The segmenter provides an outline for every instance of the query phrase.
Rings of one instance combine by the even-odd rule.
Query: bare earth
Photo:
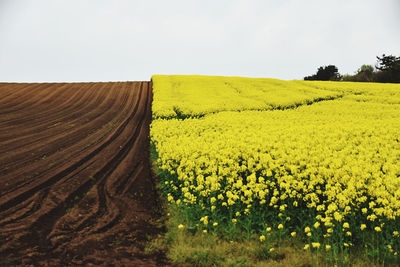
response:
[[[28,265],[55,266],[85,265],[146,266],[166,265],[166,258],[162,251],[144,252],[147,240],[151,240],[164,230],[157,220],[160,216],[159,202],[150,168],[149,157],[149,125],[151,120],[152,82],[117,82],[113,83],[72,83],[22,84],[0,83],[0,266]]]

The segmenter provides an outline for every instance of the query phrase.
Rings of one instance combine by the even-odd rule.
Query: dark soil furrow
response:
[[[49,166],[43,166],[46,162],[50,162],[54,165],[60,161],[70,160],[64,157],[53,158],[50,156],[56,152],[56,156],[61,153],[58,153],[61,146],[71,147],[73,149],[65,149],[63,155],[67,154],[72,160],[77,156],[83,152],[90,151],[86,145],[82,145],[83,143],[87,143],[86,139],[88,139],[92,142],[98,140],[102,140],[106,136],[110,129],[105,129],[102,127],[89,136],[85,136],[83,140],[78,137],[82,134],[85,128],[81,128],[81,130],[76,130],[73,134],[69,133],[65,136],[62,136],[52,143],[45,142],[45,149],[36,154],[38,155],[22,158],[18,162],[18,158],[10,162],[9,157],[5,162],[3,167],[0,171],[3,175],[7,175],[8,171],[4,168],[8,168],[9,172],[8,176],[13,175],[19,177],[25,177],[27,172],[28,174],[30,172],[28,168],[24,173],[24,169],[17,169],[19,163],[19,165],[26,163],[24,161],[28,161],[36,160],[35,165],[39,165],[34,168],[38,171],[36,177],[39,176],[44,172],[46,175]],[[88,122],[91,124],[97,123],[104,123],[97,120],[103,117],[100,117],[95,120]],[[110,114],[106,113],[109,116],[103,119],[108,120],[112,119],[115,120]],[[47,157],[47,161],[42,162],[40,159],[44,156]],[[37,150],[30,149],[27,154],[29,154],[33,151],[37,152]],[[23,184],[27,184],[29,181],[24,180]],[[73,147],[72,145],[76,145],[78,149]],[[11,167],[6,164],[13,164]],[[108,107],[104,108],[108,110]],[[92,143],[96,145],[96,142]],[[118,117],[115,118],[119,120]],[[16,169],[18,171],[13,171]],[[78,155],[71,154],[73,153]]]
[[[81,266],[91,264],[110,266],[152,266],[167,265],[165,254],[161,251],[144,252],[148,239],[157,236],[163,229],[157,221],[160,216],[159,202],[149,164],[149,125],[151,118],[152,87],[150,82],[126,82],[122,83],[32,84],[0,84],[0,113],[3,117],[0,126],[0,266]],[[76,124],[75,128],[67,128],[67,124]]]
[[[47,100],[51,97],[55,97],[58,93],[62,93],[62,89],[65,84],[63,86],[59,86],[55,84],[47,84],[47,90],[41,90],[41,89],[40,85],[33,93],[29,92],[30,96],[29,98],[24,98],[24,100],[20,102],[8,102],[10,103],[14,103],[14,105],[9,105],[9,106],[8,110],[6,105],[2,109],[2,110],[12,115],[17,113],[19,112],[23,112],[28,108],[32,107],[36,107],[43,104],[46,104],[46,100]],[[22,98],[17,96],[18,100]],[[25,94],[22,96],[25,97]]]
[[[59,97],[58,99],[54,99],[54,103],[50,103],[47,105],[47,109],[40,110],[39,112],[32,113],[31,111],[37,108],[30,106],[25,106],[23,112],[12,113],[8,116],[8,120],[5,120],[0,123],[0,127],[5,126],[18,128],[22,124],[30,124],[34,126],[40,122],[44,122],[51,126],[51,121],[48,121],[50,115],[56,117],[65,112],[64,116],[69,115],[69,111],[75,111],[78,107],[90,104],[85,102],[95,95],[95,91],[89,89],[97,84],[84,84],[81,88],[65,90],[65,92],[70,91],[74,93],[67,94],[63,97]],[[20,133],[21,136],[25,136],[27,130]],[[56,103],[59,105],[54,105]]]
[[[95,90],[90,90],[90,86],[89,88],[83,88],[77,92],[83,92],[83,95],[76,95],[76,98],[69,97],[57,105],[55,109],[50,107],[47,108],[45,112],[38,113],[36,112],[32,114],[29,110],[20,116],[18,123],[14,122],[10,122],[17,128],[21,128],[20,124],[24,125],[23,131],[19,132],[17,136],[13,136],[13,142],[18,141],[18,138],[32,138],[32,137],[47,133],[51,133],[56,130],[61,131],[67,129],[68,124],[74,124],[78,121],[86,120],[86,115],[82,117],[83,112],[92,111],[101,111],[101,109],[92,109],[105,100],[104,94],[107,91],[101,90],[97,95]],[[2,134],[0,137],[0,141],[7,140],[11,135]],[[64,123],[63,127],[53,127],[60,124],[60,121]],[[6,126],[11,130],[10,125],[4,124]],[[4,125],[0,125],[1,128]]]
[[[43,182],[28,190],[5,202],[0,202],[0,213],[10,207],[12,207],[30,197],[38,191],[51,185],[55,183],[67,175],[75,170],[80,166],[89,160],[114,141],[121,133],[128,123],[129,123],[130,119],[127,119],[118,129],[109,140],[103,144],[86,156],[77,162]],[[107,164],[109,165],[113,164],[113,160]],[[70,139],[75,139],[74,137]]]
[[[107,207],[105,190],[105,186],[106,178],[109,179],[113,172],[118,166],[120,162],[124,159],[129,152],[132,147],[134,142],[137,138],[139,126],[132,124],[132,125],[136,126],[136,131],[132,135],[132,136],[119,152],[101,169],[93,176],[98,183],[96,184],[98,196],[98,201],[100,206],[104,208],[98,210],[91,216],[85,220],[85,223],[81,224],[77,230],[81,230],[89,225],[93,225],[94,224],[93,220],[97,220],[97,218],[101,218],[107,211]],[[125,122],[119,130],[120,135],[130,121],[132,121],[137,113],[139,106],[139,100],[135,106],[132,112],[130,117]],[[137,99],[140,99],[142,95],[142,87],[140,93]],[[142,117],[139,123],[143,122]]]
[[[83,110],[80,114],[85,114],[88,118],[86,122],[76,127],[69,129],[61,129],[57,131],[46,129],[39,129],[38,131],[43,133],[43,135],[36,138],[36,139],[29,135],[26,142],[22,141],[17,138],[15,141],[11,141],[0,146],[0,150],[6,150],[8,145],[16,148],[11,155],[8,155],[7,160],[3,167],[15,167],[12,165],[22,162],[17,160],[22,158],[21,153],[26,153],[31,154],[39,151],[41,153],[36,153],[36,157],[23,158],[23,160],[39,159],[43,155],[49,156],[60,148],[61,145],[68,147],[75,143],[82,141],[75,137],[82,136],[82,133],[87,133],[92,134],[99,130],[98,125],[101,124],[107,124],[113,117],[108,113],[104,114],[100,113],[92,115],[92,114]],[[23,148],[27,146],[31,149],[27,151],[23,149]],[[103,108],[108,110],[112,106],[108,106]],[[49,151],[49,149],[53,149],[53,151]],[[65,118],[58,118],[62,120]]]
[[[1,98],[0,101],[1,107],[0,114],[4,114],[9,115],[10,111],[13,111],[12,108],[17,106],[21,105],[25,102],[29,101],[29,98],[25,98],[26,94],[31,95],[29,94],[34,94],[42,92],[43,90],[48,88],[52,86],[52,84],[48,83],[50,84],[11,84],[7,86],[12,92],[12,93],[8,95]],[[17,91],[13,89],[18,88]],[[7,110],[7,108],[11,108],[10,110]]]

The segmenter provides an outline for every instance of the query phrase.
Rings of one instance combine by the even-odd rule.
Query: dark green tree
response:
[[[386,56],[384,53],[381,57],[377,56],[377,63],[376,68],[378,71],[375,76],[377,82],[390,82],[399,83],[400,81],[400,57],[398,57],[391,55]]]
[[[377,56],[377,60],[378,60],[376,67],[379,70],[384,71],[393,70],[399,67],[400,59],[400,57],[398,57],[391,55],[387,56],[384,54],[383,53],[382,57]]]
[[[323,66],[319,67],[316,74],[309,76],[304,77],[304,80],[318,80],[327,81],[331,80],[332,81],[336,81],[341,80],[341,75],[339,74],[338,69],[336,66],[332,65],[327,65],[329,66]]]

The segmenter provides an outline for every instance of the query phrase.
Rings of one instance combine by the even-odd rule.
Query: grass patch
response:
[[[304,253],[299,246],[299,244],[282,242],[280,245],[274,237],[267,237],[265,241],[261,242],[254,236],[250,238],[236,238],[232,240],[227,239],[214,232],[203,233],[202,231],[191,229],[186,226],[180,228],[179,226],[183,219],[177,207],[170,205],[168,208],[167,232],[164,237],[163,245],[169,259],[175,264],[179,266],[278,266],[314,266],[315,260],[310,252]]]
[[[177,206],[168,205],[167,210],[168,211],[166,221],[167,231],[162,238],[155,241],[151,247],[165,250],[170,261],[177,266],[269,266],[283,267],[332,266],[399,266],[399,262],[379,262],[371,259],[361,252],[356,254],[344,255],[336,259],[330,259],[328,255],[323,249],[316,251],[304,250],[304,243],[298,239],[284,240],[280,241],[272,232],[262,243],[257,236],[246,237],[244,234],[239,238],[230,239],[215,232],[204,232],[184,226],[183,229],[179,227],[183,219]]]

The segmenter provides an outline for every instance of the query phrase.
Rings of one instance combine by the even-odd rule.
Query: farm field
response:
[[[299,81],[229,77],[173,75],[154,75],[151,82],[0,84],[0,266],[25,265],[117,265],[137,266],[214,264],[270,266],[319,265],[313,260],[317,254],[322,264],[354,264],[350,259],[359,258],[377,264],[395,265],[400,259],[400,84]],[[169,205],[164,209],[157,194],[158,186]],[[150,156],[160,180],[157,186],[153,178]],[[166,235],[160,219],[166,213],[168,218]],[[282,244],[290,244],[296,252],[288,255]],[[237,251],[225,259],[226,251]],[[186,261],[182,253],[192,254]],[[174,238],[182,243],[175,247]]]
[[[153,266],[165,263],[165,256],[160,250],[145,254],[145,243],[159,234],[162,228],[157,221],[160,216],[159,204],[149,164],[149,125],[151,118],[152,88],[151,82],[117,82],[113,83],[62,83],[26,84],[0,83],[0,266],[27,265],[65,266],[70,265],[100,265]]]
[[[259,239],[260,246],[265,246],[265,255],[276,253],[280,241],[293,239],[305,250],[323,256],[328,262],[343,265],[355,253],[377,262],[397,262],[400,249],[400,84],[290,81],[281,81],[274,79],[256,79],[231,77],[195,76],[169,76],[157,75],[152,78],[154,84],[153,121],[151,127],[151,140],[157,160],[163,193],[172,206],[180,211],[181,222],[176,227],[180,229],[208,233],[215,233],[232,240],[242,235]]]

